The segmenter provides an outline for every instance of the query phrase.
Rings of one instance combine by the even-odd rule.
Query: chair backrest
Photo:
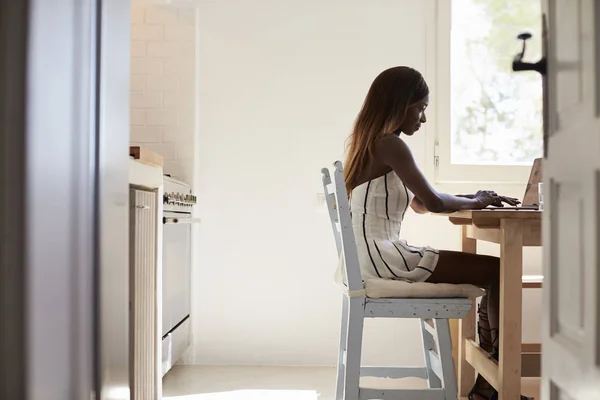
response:
[[[361,290],[363,287],[354,233],[352,223],[348,198],[346,190],[342,163],[338,161],[334,163],[333,174],[333,182],[328,168],[321,169],[324,192],[339,257],[344,257],[345,265],[345,279],[348,285],[348,290]]]

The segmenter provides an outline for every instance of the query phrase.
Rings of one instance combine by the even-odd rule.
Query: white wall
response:
[[[194,341],[193,363],[202,364],[334,365],[339,331],[341,296],[331,279],[337,262],[328,216],[316,208],[317,193],[321,190],[319,169],[342,157],[345,140],[372,80],[384,68],[404,64],[426,71],[426,39],[425,24],[432,16],[425,13],[426,1],[397,0],[366,2],[357,0],[324,2],[291,0],[221,1],[200,1],[198,28],[199,70],[199,130],[196,159],[197,188],[201,223],[195,247],[199,258],[193,277],[194,298],[193,311]],[[380,321],[367,322],[364,362],[376,364],[422,364],[417,325],[414,321]],[[459,231],[441,217],[408,215],[403,235],[410,241],[450,249],[459,249]],[[421,132],[409,141],[420,164],[425,165],[427,161],[426,132]],[[538,293],[526,294],[527,323],[539,305]],[[526,253],[528,271],[539,271],[539,253]],[[526,338],[537,338],[537,322],[526,327]],[[523,187],[506,188],[509,193],[520,197]],[[475,189],[445,187],[450,190],[462,191]],[[498,252],[489,245],[485,252]]]
[[[164,159],[164,172],[189,183],[193,182],[193,148],[195,116],[195,9],[153,4],[147,0],[132,0],[131,50],[131,84],[130,91],[131,125],[130,140],[132,144],[146,147],[162,155]]]

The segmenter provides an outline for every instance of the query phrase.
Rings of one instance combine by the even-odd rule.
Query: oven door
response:
[[[164,212],[163,217],[163,263],[162,267],[163,283],[163,309],[162,336],[164,337],[175,328],[179,326],[190,314],[191,274],[191,241],[192,223],[196,221],[191,218],[191,214],[171,212]]]

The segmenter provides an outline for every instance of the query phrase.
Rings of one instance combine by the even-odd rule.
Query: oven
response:
[[[162,367],[163,375],[175,364],[190,345],[191,335],[190,314],[191,304],[191,249],[192,225],[198,221],[192,217],[192,208],[196,202],[196,197],[192,195],[190,186],[168,176],[164,176],[163,218],[163,232],[162,295]]]

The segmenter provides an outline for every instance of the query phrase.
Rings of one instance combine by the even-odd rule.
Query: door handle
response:
[[[163,217],[163,224],[187,224],[200,223],[201,220],[198,218],[179,218]]]
[[[535,71],[541,74],[542,76],[546,75],[547,69],[547,65],[546,56],[543,56],[538,62],[534,63],[523,62],[524,55],[525,55],[527,39],[528,40],[533,36],[529,33],[522,33],[516,37],[522,41],[522,51],[514,56],[512,64],[512,68],[514,72],[523,71]]]

